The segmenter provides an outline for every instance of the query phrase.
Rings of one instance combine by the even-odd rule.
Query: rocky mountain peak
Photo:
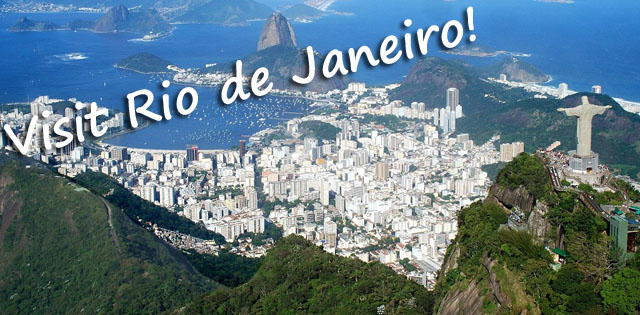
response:
[[[258,43],[258,51],[260,51],[273,46],[281,45],[289,47],[296,47],[297,45],[294,32],[288,20],[280,13],[273,13],[267,20],[260,35]]]

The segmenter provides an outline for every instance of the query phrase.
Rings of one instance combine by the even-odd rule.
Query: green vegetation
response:
[[[513,161],[509,163],[498,173],[496,182],[502,187],[506,187],[510,189],[514,190],[522,186],[537,199],[544,199],[551,191],[551,187],[549,181],[543,162],[533,155],[522,153],[516,157]]]
[[[260,246],[263,245],[265,240],[271,239],[275,242],[282,238],[283,234],[282,230],[274,224],[267,222],[265,226],[265,230],[264,233],[255,233],[247,232],[242,234],[237,237],[242,238],[247,237],[251,238],[252,244],[256,246]]]
[[[171,63],[155,55],[148,53],[140,53],[128,57],[121,60],[116,63],[115,67],[123,69],[137,72],[145,74],[167,73],[171,71],[167,68]]]
[[[94,172],[87,172],[76,176],[75,181],[95,193],[103,196],[110,202],[119,207],[133,220],[142,224],[157,224],[159,227],[208,240],[213,240],[218,244],[225,244],[226,242],[223,236],[217,233],[207,230],[203,225],[194,223],[188,219],[177,214],[170,212],[166,209],[149,202],[135,195],[121,185],[113,179],[103,174]]]
[[[511,188],[524,187],[535,195],[538,204],[544,204],[547,209],[543,224],[550,225],[547,234],[537,239],[528,231],[517,231],[500,225],[507,222],[505,210],[491,202],[475,203],[458,213],[459,232],[452,246],[448,249],[445,262],[452,259],[453,251],[460,253],[456,260],[457,267],[446,272],[437,283],[435,293],[438,306],[448,293],[457,290],[463,291],[474,282],[483,298],[482,307],[484,311],[496,313],[520,313],[526,309],[528,313],[557,314],[634,314],[640,310],[640,255],[632,253],[621,253],[613,246],[612,241],[605,233],[608,224],[603,219],[581,203],[576,192],[553,193],[549,188],[549,182],[541,162],[534,156],[522,154],[511,162],[499,173],[497,184]],[[551,255],[544,245],[554,248],[559,242],[558,236],[562,241],[562,250],[567,252],[566,263],[556,272],[552,267]],[[582,184],[578,188],[594,196],[599,203],[615,203],[624,199],[619,193],[599,193],[590,186]],[[626,188],[625,193],[633,195],[632,188],[619,181],[616,186]],[[496,301],[496,295],[508,299],[510,307]],[[493,277],[498,280],[498,294],[489,281]],[[487,261],[495,261],[491,271],[487,269]]]
[[[499,163],[490,164],[482,166],[482,170],[487,173],[489,177],[492,181],[496,181],[497,176],[500,170],[503,169],[506,164],[505,162],[497,162]]]
[[[493,109],[487,108],[462,118],[457,125],[457,132],[470,134],[473,140],[478,143],[483,143],[496,134],[500,134],[502,142],[524,141],[526,151],[532,152],[537,148],[544,148],[557,139],[563,144],[557,150],[574,150],[577,144],[575,135],[576,121],[557,111],[558,107],[573,107],[579,104],[580,97],[584,95],[589,97],[591,103],[609,105],[614,106],[602,115],[595,116],[593,120],[593,151],[599,153],[601,161],[613,169],[637,179],[640,172],[640,166],[637,162],[640,158],[640,151],[638,146],[640,139],[640,120],[637,115],[627,112],[614,100],[608,96],[588,93],[578,93],[562,100],[552,99],[536,99],[526,98],[510,101],[500,107]]]
[[[231,290],[219,290],[210,295],[198,300],[183,310],[185,314],[205,313],[212,314],[246,313],[257,314],[331,313],[336,314],[371,314],[384,307],[385,313],[420,314],[428,314],[432,312],[433,300],[431,293],[424,288],[378,263],[367,264],[355,259],[341,257],[329,254],[299,236],[289,236],[281,240],[269,251],[255,276],[249,282]]]
[[[640,192],[638,192],[635,188],[625,181],[623,180],[617,180],[615,184],[615,187],[620,190],[627,194],[627,195],[631,201],[635,202],[640,202]]]
[[[502,142],[524,141],[527,152],[546,147],[556,140],[563,144],[557,149],[566,151],[575,149],[577,144],[575,134],[576,122],[556,109],[562,107],[573,107],[579,105],[582,96],[588,96],[591,103],[599,105],[610,105],[614,106],[602,115],[595,116],[593,120],[593,150],[599,154],[602,162],[621,173],[640,179],[640,166],[637,162],[640,158],[640,119],[637,115],[625,111],[617,102],[607,95],[587,93],[578,93],[563,99],[536,99],[534,95],[519,88],[511,88],[481,79],[487,76],[486,72],[455,60],[446,61],[436,57],[428,57],[420,60],[411,68],[401,86],[393,90],[390,96],[390,100],[402,100],[407,104],[414,101],[423,102],[433,107],[441,107],[445,102],[447,88],[456,87],[460,92],[459,99],[464,108],[465,115],[457,124],[456,132],[470,134],[475,143],[484,143],[496,134],[500,134]],[[531,78],[543,78],[543,74],[518,61],[518,69],[509,66],[510,62],[499,64],[494,70],[492,76],[503,71],[504,65],[518,77],[527,72]]]
[[[276,206],[281,206],[289,210],[297,206],[302,202],[298,199],[292,202],[287,201],[283,201],[277,198],[273,201],[268,201],[264,200],[264,195],[262,195],[263,199],[262,205],[261,208],[263,211],[265,217],[268,217],[270,213],[274,210]]]
[[[590,194],[595,197],[595,201],[599,204],[606,205],[616,205],[618,206],[624,204],[624,198],[621,192],[614,192],[609,191],[599,192],[594,189],[594,188],[587,184],[581,183],[577,188],[581,190]]]
[[[257,271],[261,263],[261,259],[248,258],[231,253],[226,250],[220,251],[218,256],[207,254],[199,254],[193,250],[189,250],[184,253],[188,260],[201,274],[219,283],[228,287],[235,287],[249,281]]]
[[[407,122],[403,120],[396,116],[391,115],[387,115],[383,116],[366,114],[362,118],[358,118],[359,122],[363,124],[369,124],[373,123],[379,125],[381,125],[390,130],[394,132],[404,130],[407,126]]]
[[[521,89],[514,89],[508,90],[498,85],[482,80],[480,70],[458,61],[448,61],[435,57],[429,57],[418,60],[409,71],[401,86],[393,90],[390,95],[390,100],[403,100],[407,105],[414,101],[423,102],[433,108],[439,108],[446,104],[446,90],[451,87],[459,88],[459,101],[464,107],[464,111],[467,118],[461,121],[457,128],[464,127],[463,122],[471,121],[475,124],[487,124],[487,120],[483,121],[478,121],[477,113],[489,110],[502,110],[505,104],[510,104],[524,98],[530,98],[534,95]],[[470,134],[474,137],[475,143],[482,143],[493,136],[493,132],[481,142],[473,135],[481,130],[489,128],[495,130],[496,126],[485,126],[477,129],[467,128],[458,132],[464,133],[473,130]]]
[[[313,120],[315,121],[304,121],[299,124],[299,129],[303,136],[310,136],[320,140],[332,141],[336,139],[337,134],[342,131],[341,129],[332,125],[328,123],[323,122]]]
[[[132,222],[121,210],[85,189],[25,159],[16,157],[10,162],[3,154],[0,169],[0,198],[2,202],[0,224],[0,313],[13,314],[52,313],[156,313],[171,310],[216,287],[215,283],[196,272],[180,253],[160,241],[152,234]]]
[[[610,309],[615,310],[620,314],[637,314],[640,304],[640,271],[628,268],[624,268],[617,273],[611,278],[604,283],[601,293],[604,299],[604,305],[605,309]]]

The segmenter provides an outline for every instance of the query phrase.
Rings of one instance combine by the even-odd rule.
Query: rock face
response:
[[[448,292],[441,302],[440,307],[437,314],[442,315],[467,314],[482,314],[482,308],[483,298],[479,293],[478,285],[474,279],[469,284],[466,290],[462,291],[458,289]]]
[[[266,22],[260,35],[258,43],[258,51],[260,51],[273,46],[282,45],[288,47],[297,47],[295,35],[291,26],[287,19],[281,13],[274,13]]]
[[[95,23],[93,30],[97,32],[112,32],[118,29],[120,26],[122,24],[129,19],[129,10],[121,5],[116,7],[111,8],[106,14]]]
[[[528,229],[530,234],[542,244],[545,240],[545,236],[551,231],[551,224],[545,217],[548,211],[548,206],[542,202],[538,202],[531,213],[528,219],[527,224]]]
[[[500,187],[495,183],[490,189],[488,201],[496,202],[505,206],[508,208],[518,207],[522,210],[526,212],[531,212],[535,204],[535,200],[534,196],[529,193],[524,187],[520,187],[514,191],[507,188]]]
[[[478,314],[482,313],[483,300],[484,292],[481,292],[478,286],[478,283],[474,278],[465,289],[456,288],[448,292],[444,297],[440,304],[437,314],[442,315],[467,314]],[[508,307],[512,304],[508,296],[503,292],[496,274],[493,269],[497,261],[491,259],[486,252],[483,256],[482,264],[487,274],[483,276],[488,280],[488,287],[490,299],[499,305],[503,305]],[[440,279],[445,276],[447,271],[457,268],[457,259],[460,254],[460,248],[456,242],[455,247],[445,261],[438,277]]]

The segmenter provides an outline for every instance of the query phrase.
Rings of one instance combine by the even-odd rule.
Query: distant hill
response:
[[[170,34],[174,29],[155,9],[149,9],[141,11],[132,11],[121,5],[115,7],[111,7],[106,14],[96,21],[79,20],[75,20],[65,25],[61,26],[53,23],[40,21],[33,21],[25,17],[21,18],[16,24],[9,28],[10,31],[43,31],[66,30],[86,30],[101,33],[127,32],[158,37]]]
[[[553,99],[526,99],[507,104],[502,107],[468,116],[461,119],[457,124],[457,131],[461,133],[468,133],[476,141],[482,142],[487,140],[495,133],[501,134],[501,142],[524,141],[526,150],[531,152],[537,149],[546,147],[556,140],[562,141],[562,145],[557,149],[566,151],[575,149],[577,145],[576,138],[576,123],[575,118],[568,117],[562,113],[556,111],[559,107],[573,107],[579,105],[581,95],[587,95],[593,104],[614,106],[602,115],[594,116],[593,121],[593,134],[592,145],[595,152],[599,153],[601,162],[623,173],[639,179],[640,175],[640,116],[626,112],[620,105],[607,95],[580,93],[561,100]]]
[[[245,24],[250,21],[255,20],[260,20],[268,18],[273,12],[271,8],[261,3],[251,0],[213,0],[187,7],[186,11],[176,15],[171,22],[188,23],[210,23],[230,25],[237,24]]]
[[[312,7],[302,3],[298,3],[300,4],[295,4],[281,12],[282,14],[289,19],[306,19],[310,20],[317,19],[322,17],[327,14],[325,12]]]
[[[300,85],[292,81],[293,75],[306,76],[308,72],[306,50],[301,50],[296,48],[297,43],[295,38],[294,31],[286,18],[279,13],[275,13],[266,21],[258,41],[258,51],[248,56],[242,58],[244,75],[251,76],[258,68],[265,67],[269,70],[269,82],[272,82],[275,89],[319,92],[324,93],[335,89],[344,90],[347,85],[347,78],[338,75],[330,79],[325,78],[321,75],[322,69],[322,55],[316,51],[314,55],[316,68],[316,76],[313,81],[305,85]],[[212,67],[201,69],[201,73],[216,72],[235,72],[235,63],[228,63]]]
[[[115,67],[123,69],[137,72],[147,74],[167,73],[172,71],[167,68],[171,63],[155,55],[148,53],[140,53],[128,57],[121,60],[116,63]]]
[[[541,147],[545,148],[556,140],[563,142],[559,150],[567,150],[576,148],[576,121],[558,112],[556,108],[577,106],[580,94],[563,100],[534,98],[533,94],[518,88],[510,88],[484,79],[487,74],[486,69],[477,68],[455,61],[447,61],[434,57],[427,57],[416,62],[409,71],[401,86],[393,90],[390,96],[390,100],[399,99],[407,103],[415,101],[425,102],[428,108],[437,108],[444,107],[447,87],[457,87],[460,92],[460,102],[465,116],[456,122],[456,133],[469,133],[470,137],[478,143],[483,143],[496,134],[501,134],[501,142],[523,141],[527,152],[532,152]],[[625,174],[640,178],[640,117],[625,111],[612,99],[606,95],[587,94],[595,104],[613,105],[613,109],[609,110],[603,115],[594,117],[593,132],[593,150],[599,154],[602,162]],[[518,60],[519,66],[525,70],[530,67]],[[513,64],[512,61],[502,62],[498,65]]]
[[[58,30],[62,28],[62,27],[54,23],[43,21],[39,21],[31,20],[26,17],[22,17],[22,18],[9,28],[9,31],[15,32],[26,31],[49,31]]]
[[[174,29],[155,9],[149,9],[138,12],[136,11],[130,11],[125,7],[120,5],[112,8],[97,21],[91,29],[96,32],[102,33],[113,32],[129,32],[141,34],[147,34],[151,33],[158,34],[169,33]]]
[[[196,301],[180,311],[185,314],[318,314],[322,313],[339,314],[376,314],[383,310],[385,314],[431,314],[433,306],[433,297],[428,290],[379,263],[365,263],[353,258],[346,258],[330,254],[299,236],[289,236],[282,239],[268,252],[254,277],[248,282],[234,289],[217,291]]]
[[[498,79],[501,74],[505,74],[509,81],[535,83],[542,83],[550,81],[550,77],[537,68],[523,60],[512,56],[504,58],[502,61],[489,67],[483,71],[486,76]]]
[[[437,57],[428,57],[419,60],[411,67],[400,87],[393,90],[390,96],[390,100],[399,99],[408,103],[416,101],[423,102],[430,108],[439,108],[444,107],[446,100],[446,90],[454,86],[460,90],[460,103],[463,107],[463,111],[468,114],[486,110],[500,108],[503,104],[513,102],[520,99],[532,97],[532,94],[519,90],[508,90],[482,79],[481,70],[456,61],[447,61]]]
[[[218,286],[214,283],[197,272],[182,255],[130,220],[119,208],[87,190],[26,159],[3,153],[0,157],[0,232],[0,308],[2,313],[157,313],[173,309]]]

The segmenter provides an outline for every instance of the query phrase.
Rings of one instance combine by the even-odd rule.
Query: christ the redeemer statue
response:
[[[595,115],[603,114],[608,109],[612,106],[598,106],[589,103],[587,96],[582,96],[582,104],[573,108],[559,108],[558,111],[563,112],[568,116],[574,116],[578,117],[577,138],[578,146],[576,155],[579,157],[587,157],[592,155],[591,147],[592,131],[592,120]]]

